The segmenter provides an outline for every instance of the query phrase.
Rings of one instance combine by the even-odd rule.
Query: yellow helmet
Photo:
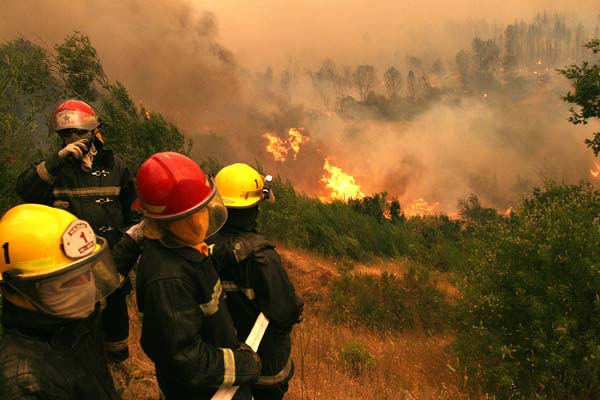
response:
[[[36,204],[23,204],[10,209],[0,220],[0,244],[2,248],[0,259],[0,284],[7,286],[19,295],[25,298],[39,310],[51,314],[68,318],[78,318],[92,312],[95,302],[105,297],[117,288],[119,283],[118,275],[106,240],[96,236],[89,224],[64,210]]]
[[[264,178],[253,168],[243,163],[235,163],[222,168],[217,174],[215,178],[215,182],[225,206],[229,208],[249,208],[270,197],[270,190],[271,176],[269,175]]]

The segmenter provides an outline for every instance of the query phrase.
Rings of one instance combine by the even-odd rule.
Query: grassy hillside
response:
[[[448,347],[454,337],[448,332],[430,333],[418,327],[399,333],[369,328],[357,321],[334,322],[332,315],[334,304],[330,299],[332,286],[341,278],[337,263],[332,259],[301,250],[286,248],[280,245],[278,249],[291,279],[306,302],[303,322],[295,327],[293,333],[293,355],[296,371],[286,398],[290,400],[333,399],[469,399],[464,388],[464,377],[455,355]],[[132,297],[129,303],[133,329],[130,344],[133,348],[132,363],[134,370],[126,373],[118,369],[112,369],[125,400],[156,399],[157,389],[152,365],[140,349],[138,343],[140,326]],[[402,274],[410,269],[410,263],[405,260],[355,264],[356,273],[377,277],[383,272]],[[456,297],[456,291],[444,281],[446,275],[438,274],[439,286],[448,298]]]

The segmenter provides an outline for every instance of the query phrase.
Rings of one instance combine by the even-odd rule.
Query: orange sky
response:
[[[239,59],[251,66],[263,65],[267,63],[281,66],[298,59],[331,57],[351,61],[356,57],[380,59],[393,51],[415,51],[413,47],[434,46],[435,42],[452,40],[445,26],[448,22],[483,19],[497,22],[501,25],[516,19],[527,18],[539,11],[570,13],[593,20],[600,12],[600,5],[597,0],[495,0],[491,1],[461,0],[375,0],[371,1],[351,0],[338,1],[318,0],[291,1],[287,0],[259,0],[248,2],[237,0],[194,0],[195,6],[213,11],[217,16],[221,41],[237,55]],[[461,42],[452,42],[453,47]]]

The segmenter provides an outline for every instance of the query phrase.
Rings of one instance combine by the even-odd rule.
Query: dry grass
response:
[[[464,400],[469,399],[463,387],[464,378],[456,366],[455,357],[445,349],[452,339],[448,336],[428,336],[421,332],[408,332],[396,335],[371,332],[359,325],[353,326],[349,324],[337,325],[330,322],[328,300],[329,290],[332,280],[340,276],[334,262],[319,256],[279,247],[279,251],[292,281],[305,301],[304,321],[295,327],[293,333],[293,357],[296,367],[296,372],[286,396],[287,400],[328,400],[332,399],[383,400],[391,399],[410,400]],[[123,400],[140,400],[159,399],[152,364],[139,348],[140,327],[133,297],[130,301],[130,314],[132,318],[132,333],[130,344],[134,369],[127,372],[113,370],[117,384],[123,395]],[[373,365],[357,375],[346,370],[340,357],[340,349],[351,340],[362,342],[374,358]],[[401,274],[408,269],[407,261],[399,261],[355,266],[356,272],[376,274],[386,271]]]

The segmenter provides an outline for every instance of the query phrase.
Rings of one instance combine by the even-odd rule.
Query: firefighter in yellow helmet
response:
[[[261,201],[274,199],[270,189],[271,176],[263,177],[253,168],[243,163],[237,163],[225,167],[219,171],[215,178],[216,185],[228,210],[228,217],[224,227],[208,241],[214,245],[213,255],[216,261],[217,271],[227,294],[226,302],[234,321],[239,340],[245,339],[252,328],[259,313],[263,312],[270,322],[258,350],[262,365],[261,375],[251,390],[254,400],[282,399],[288,388],[288,383],[295,370],[290,356],[291,350],[290,333],[293,325],[299,322],[303,308],[303,300],[296,295],[294,286],[290,281],[274,245],[257,232],[257,218]]]
[[[2,320],[3,332],[0,341],[0,398],[4,400],[23,399],[118,399],[104,356],[101,327],[97,305],[99,300],[104,298],[118,287],[119,279],[106,239],[96,236],[88,223],[63,210],[36,204],[24,204],[12,208],[0,219],[0,244],[2,248],[0,258],[0,289],[2,293]]]

